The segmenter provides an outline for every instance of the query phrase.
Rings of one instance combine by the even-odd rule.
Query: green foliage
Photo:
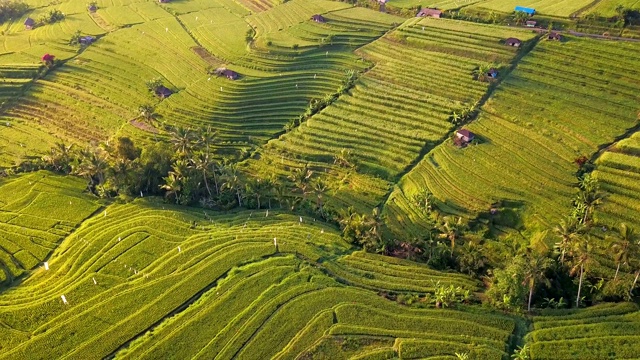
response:
[[[65,15],[60,10],[54,9],[56,10],[50,10],[45,14],[40,17],[37,22],[40,25],[49,25],[61,21],[65,19]]]
[[[9,1],[4,1],[0,3],[0,23],[3,23],[11,19],[15,19],[19,18],[29,10],[29,5],[21,1],[17,1],[7,0]]]

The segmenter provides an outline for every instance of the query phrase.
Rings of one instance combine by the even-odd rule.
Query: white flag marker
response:
[[[49,270],[49,266],[48,262],[44,262],[44,266],[45,270]]]

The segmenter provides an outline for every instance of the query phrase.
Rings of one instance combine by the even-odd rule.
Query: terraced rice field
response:
[[[491,62],[507,67],[516,54],[516,49],[502,45],[503,39],[515,35],[526,41],[534,36],[529,32],[436,19],[409,20],[397,30],[360,49],[356,53],[376,65],[359,79],[354,89],[319,114],[314,116],[294,131],[271,142],[261,151],[259,163],[248,165],[257,167],[256,171],[264,171],[261,167],[267,164],[269,173],[286,173],[285,168],[300,166],[300,161],[307,162],[320,169],[333,171],[327,176],[332,186],[334,201],[338,204],[362,204],[363,208],[375,206],[389,189],[390,184],[418,158],[420,152],[437,144],[453,126],[448,120],[451,113],[479,101],[486,92],[490,84],[474,80],[473,71],[478,65]],[[351,180],[339,182],[346,175],[333,164],[333,157],[343,149],[350,150],[358,165],[358,174],[350,174]],[[359,194],[361,199],[352,199]]]
[[[10,283],[41,265],[64,238],[70,234],[79,224],[100,208],[97,202],[88,196],[81,194],[84,185],[82,180],[72,178],[66,179],[43,172],[37,172],[17,179],[7,180],[0,180],[0,286]]]
[[[640,313],[636,304],[628,303],[620,304],[604,304],[581,310],[568,310],[552,312],[545,316],[538,316],[533,318],[533,331],[528,334],[526,338],[531,350],[530,354],[532,360],[593,359],[635,359],[640,351],[639,339],[640,327]]]
[[[513,12],[516,6],[522,6],[536,9],[536,13],[561,17],[568,17],[575,12],[593,3],[593,0],[489,0],[472,5],[473,6],[501,12],[509,13]]]
[[[249,11],[233,1],[217,0],[206,4],[192,1],[161,4],[150,2],[135,2],[120,4],[100,4],[93,21],[84,7],[76,8],[62,22],[27,31],[15,21],[3,37],[7,55],[0,57],[0,64],[19,64],[23,67],[33,67],[44,53],[50,52],[65,63],[34,83],[19,100],[3,113],[0,122],[9,125],[0,129],[0,137],[10,141],[0,158],[5,166],[20,161],[24,155],[42,154],[57,141],[85,144],[90,141],[105,141],[115,136],[124,135],[149,142],[153,135],[128,124],[137,114],[138,106],[147,103],[155,104],[161,122],[189,127],[209,125],[218,128],[221,152],[231,153],[259,146],[278,133],[287,122],[302,112],[310,100],[334,91],[344,75],[344,69],[362,70],[364,66],[353,53],[354,49],[379,37],[401,19],[364,9],[347,9],[344,3],[325,1],[308,4],[297,0],[251,16]],[[100,36],[99,41],[80,52],[66,44],[76,28],[83,33]],[[146,90],[145,82],[157,78],[177,93],[161,102]],[[241,74],[240,80],[234,82],[206,74],[207,66],[228,66]],[[311,13],[322,13],[332,20],[326,24],[316,24],[310,20]],[[257,29],[257,36],[251,44],[247,43],[246,35],[252,24]],[[286,22],[273,29],[267,28],[274,17]],[[59,7],[71,6],[67,1]],[[372,18],[363,22],[362,16]],[[40,14],[39,8],[31,17]]]
[[[351,251],[335,229],[306,218],[275,212],[242,212],[214,214],[195,209],[176,208],[150,199],[139,199],[130,204],[109,206],[85,222],[62,242],[48,260],[49,270],[39,267],[32,271],[25,282],[0,294],[1,315],[0,359],[59,357],[95,359],[111,356],[136,359],[178,356],[182,358],[294,358],[298,355],[337,358],[359,355],[385,354],[407,359],[467,352],[478,358],[499,358],[506,354],[508,341],[515,325],[512,319],[478,311],[471,312],[435,309],[414,309],[399,305],[378,295],[381,290],[397,293],[425,294],[433,291],[432,284],[438,281],[475,291],[477,284],[466,276],[439,272],[415,263]],[[42,204],[33,200],[27,210],[39,204],[38,213],[53,213],[59,199]],[[23,185],[43,175],[39,173],[8,182],[1,190]],[[3,214],[10,208],[17,212],[19,207],[3,198]],[[77,206],[77,212],[65,213],[79,223],[84,215]],[[48,176],[43,179],[55,184],[61,178]],[[23,208],[19,216],[36,215]],[[38,257],[31,268],[41,263]]]
[[[468,127],[479,139],[479,144],[462,149],[457,148],[446,142],[432,150],[414,169],[401,180],[386,207],[390,218],[395,220],[397,229],[420,231],[422,216],[408,200],[425,187],[434,193],[442,210],[453,213],[462,213],[488,211],[492,203],[502,199],[521,203],[527,222],[553,223],[568,213],[575,190],[577,166],[573,163],[577,157],[595,152],[600,144],[610,143],[617,136],[636,124],[639,96],[637,85],[640,79],[638,45],[630,43],[608,43],[592,40],[570,38],[565,42],[544,41],[519,63],[515,71],[504,81],[485,105],[478,119]],[[578,63],[582,65],[578,71],[574,66]]]
[[[615,10],[617,6],[621,5],[626,8],[633,9],[640,9],[640,1],[636,0],[602,0],[593,5],[588,11],[583,14],[591,14],[591,13],[606,17],[611,17],[617,15]]]
[[[640,228],[640,193],[640,133],[637,132],[630,137],[621,141],[600,156],[596,162],[597,166],[594,174],[600,182],[603,190],[608,194],[601,209],[599,209],[598,215],[603,221],[614,225],[618,222],[624,222],[635,228]]]

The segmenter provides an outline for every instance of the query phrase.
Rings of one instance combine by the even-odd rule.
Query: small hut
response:
[[[497,78],[497,77],[499,73],[495,68],[492,68],[488,70],[486,76],[493,79]]]
[[[156,96],[157,96],[162,99],[164,99],[170,96],[173,92],[169,89],[162,85],[158,87],[157,87],[154,92]]]
[[[520,47],[522,43],[521,40],[520,40],[516,38],[509,38],[505,40],[505,43],[507,46]]]
[[[440,18],[442,15],[443,11],[435,9],[429,8],[423,8],[417,13],[416,17],[427,17]]]
[[[159,3],[168,3],[171,1],[169,0],[159,0]]]
[[[535,27],[537,25],[537,21],[533,20],[529,20],[525,22],[527,28],[528,27]]]
[[[92,13],[95,13],[97,10],[97,5],[93,3],[88,6],[88,11]]]
[[[457,145],[463,147],[467,145],[472,142],[475,138],[475,136],[473,133],[466,129],[461,129],[457,131],[456,132],[454,142]]]
[[[25,20],[24,25],[26,30],[30,30],[34,28],[36,23],[32,18],[29,17]]]
[[[325,23],[326,21],[326,20],[322,15],[316,14],[312,16],[311,19],[312,20],[318,23]]]
[[[82,36],[84,37],[80,37],[79,40],[78,40],[81,45],[87,46],[93,43],[96,39],[95,37],[91,36]]]
[[[548,38],[549,40],[560,41],[562,40],[562,35],[558,33],[554,32],[550,32],[552,33],[549,33]]]
[[[215,74],[218,76],[223,76],[230,80],[234,80],[238,79],[239,75],[238,73],[229,69],[223,67],[215,70]]]

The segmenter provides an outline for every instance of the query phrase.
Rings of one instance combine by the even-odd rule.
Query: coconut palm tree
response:
[[[138,110],[141,118],[147,121],[148,122],[150,122],[155,119],[156,115],[154,111],[155,111],[153,106],[149,104],[144,104],[139,106]]]
[[[199,153],[190,160],[195,169],[201,173],[203,178],[203,181],[205,185],[207,192],[210,198],[212,196],[210,188],[208,184],[208,179],[209,171],[212,167],[212,163],[208,153]],[[217,189],[217,184],[216,187]]]
[[[167,197],[174,196],[177,204],[179,203],[179,196],[182,189],[182,180],[180,177],[180,175],[174,172],[170,172],[167,177],[164,177],[163,179],[165,183],[159,186],[160,188],[166,191],[165,196]]]
[[[529,250],[525,256],[524,267],[523,266],[524,274],[524,278],[523,285],[527,286],[529,290],[528,303],[528,312],[531,312],[531,303],[534,290],[537,284],[541,282],[548,286],[551,284],[545,275],[546,270],[552,266],[552,261],[544,254],[538,254],[530,250]]]
[[[452,255],[457,241],[462,237],[465,226],[463,222],[461,217],[444,216],[443,220],[438,226],[438,231],[440,231],[440,238],[449,240],[450,244],[450,249]]]
[[[556,248],[560,250],[561,254],[560,260],[561,264],[564,264],[565,257],[567,253],[572,249],[575,242],[579,239],[579,235],[583,233],[585,229],[584,225],[580,223],[573,217],[569,217],[560,221],[559,225],[554,227],[554,231],[559,238],[560,238],[560,242],[556,243]]]
[[[589,243],[589,239],[587,238],[581,241],[577,241],[573,250],[572,267],[570,273],[573,277],[574,276],[579,273],[579,284],[577,296],[576,301],[576,306],[579,307],[580,298],[583,281],[585,273],[588,272],[593,261],[592,252],[592,247]]]
[[[224,182],[221,188],[223,189],[227,189],[233,193],[234,193],[237,199],[239,206],[242,206],[242,184],[240,179],[235,165],[232,165],[225,167]]]
[[[189,153],[192,147],[192,143],[193,135],[189,129],[181,127],[177,127],[172,130],[170,141],[174,147],[174,148],[180,155],[185,156]]]

